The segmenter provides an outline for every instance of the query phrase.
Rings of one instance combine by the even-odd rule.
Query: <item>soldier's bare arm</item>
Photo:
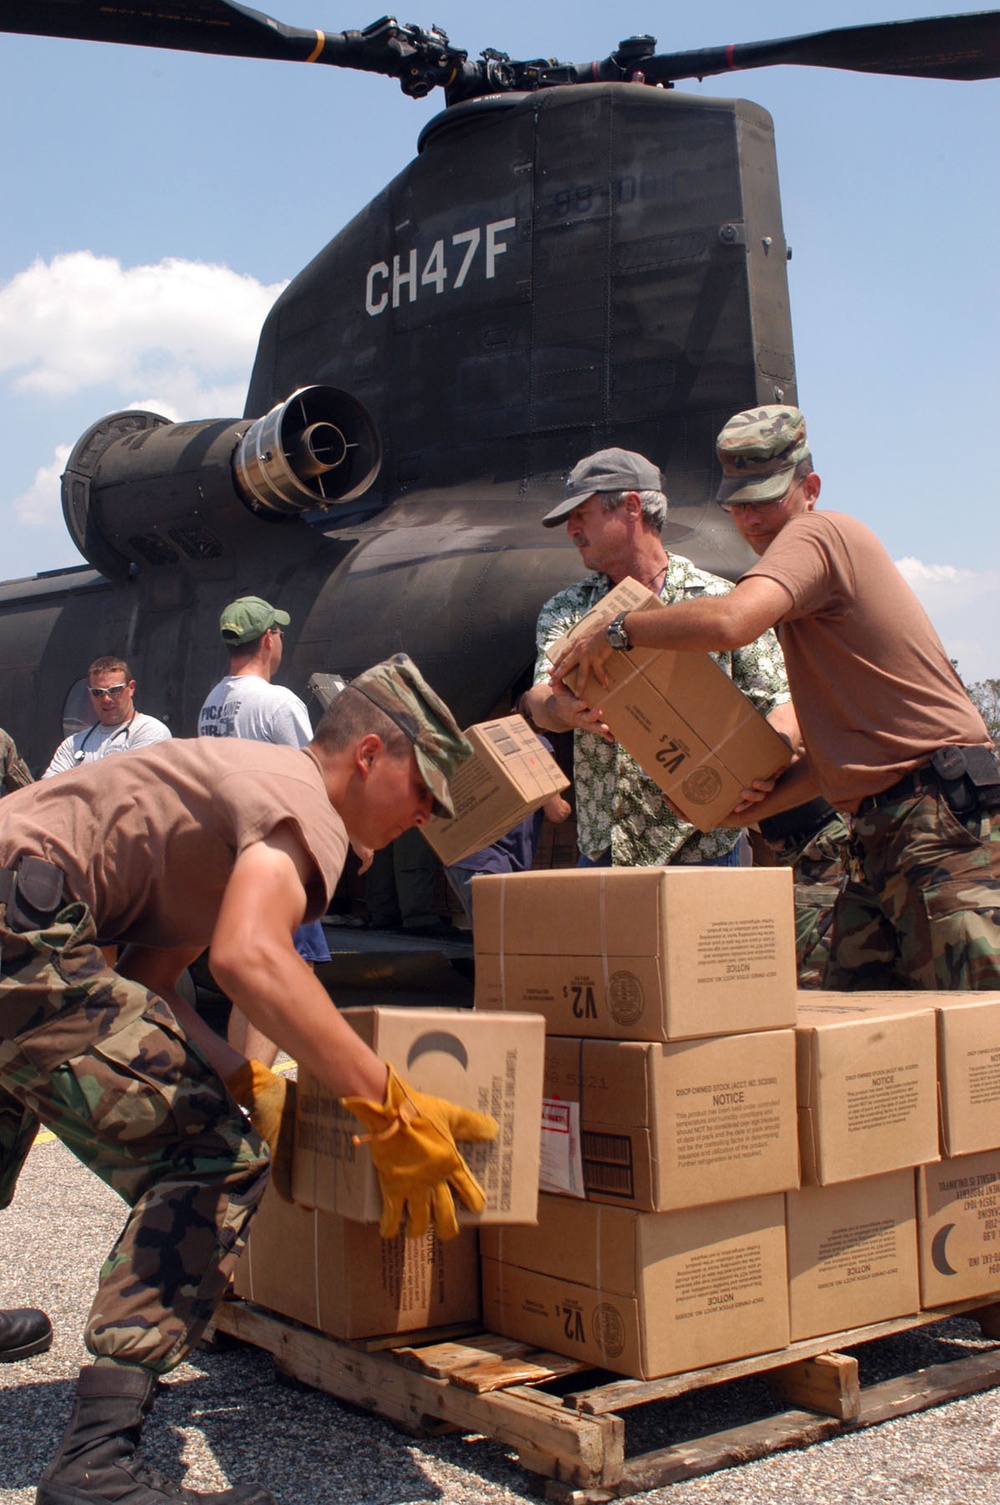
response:
[[[792,603],[787,589],[768,578],[755,576],[740,582],[733,590],[721,596],[708,596],[671,605],[664,610],[654,607],[626,612],[625,625],[632,646],[706,652],[730,650],[745,646],[782,619]],[[577,667],[584,683],[591,672],[602,686],[608,683],[602,665],[612,652],[601,622],[576,641],[554,664],[551,677],[555,684]]]
[[[381,1101],[386,1090],[387,1068],[341,1017],[323,986],[293,948],[292,934],[304,917],[307,898],[305,884],[312,872],[311,861],[290,829],[282,827],[240,853],[229,879],[209,949],[209,967],[224,992],[267,1037],[298,1061],[308,1061],[311,1072],[337,1095],[359,1095]]]

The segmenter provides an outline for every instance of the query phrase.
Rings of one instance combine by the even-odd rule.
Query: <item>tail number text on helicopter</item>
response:
[[[385,260],[372,264],[367,273],[365,307],[368,315],[377,316],[390,306],[398,308],[405,294],[410,303],[416,301],[420,287],[432,287],[437,295],[445,291],[449,275],[444,238],[437,239],[418,279],[418,253],[414,247],[406,258],[394,254],[391,270]],[[494,279],[497,259],[509,247],[500,237],[514,228],[517,219],[510,217],[456,233],[451,238],[451,246],[458,249],[453,261],[461,260],[451,286],[453,290],[460,289],[468,277],[482,245],[486,280]]]

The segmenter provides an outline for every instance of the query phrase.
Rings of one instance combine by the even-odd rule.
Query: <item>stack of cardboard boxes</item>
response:
[[[482,1319],[491,1330],[642,1379],[683,1372],[967,1300],[991,1300],[1000,1288],[1000,994],[796,994],[791,884],[789,871],[691,868],[544,873],[475,881],[476,1011],[376,1007],[344,1011],[364,1039],[422,1089],[494,1114],[501,1128],[494,1145],[465,1147],[487,1194],[487,1209],[451,1242],[379,1238],[379,1190],[367,1150],[352,1143],[357,1121],[302,1068],[292,1207],[268,1193],[237,1276],[236,1293],[338,1338],[355,1339]]]
[[[993,993],[920,993],[920,1001],[935,1012],[937,1041],[937,1084],[941,1158],[919,1166],[916,1175],[916,1201],[921,1307],[928,1309],[959,1301],[995,1297],[1000,1291],[1000,995]],[[893,1008],[904,1007],[915,995],[882,995]]]
[[[683,1371],[1000,1292],[1000,996],[988,994],[821,994],[795,991],[790,876],[785,870],[690,869],[604,870],[477,879],[474,891],[478,1010],[538,1009],[546,1019],[546,1080],[539,1227],[482,1230],[484,1322],[494,1330],[643,1379]]]
[[[784,1347],[789,1335],[784,1192],[798,1185],[795,1076],[795,965],[791,872],[688,867],[581,871],[476,878],[473,888],[477,1011],[538,1010],[546,1022],[543,1184],[538,1227],[482,1230],[484,1321],[490,1329],[644,1379]]]
[[[922,995],[906,994],[890,999],[873,995],[802,993],[799,1000],[797,1030],[799,1125],[803,1185],[787,1199],[791,1336],[794,1341],[915,1313],[920,1309],[913,1167],[938,1159],[935,1014]]]
[[[804,1188],[789,1198],[789,1258],[793,1339],[1000,1294],[1000,995],[985,993],[801,994],[798,1025],[800,1128]]]
[[[254,1223],[244,1257],[237,1268],[234,1293],[340,1339],[357,1339],[478,1320],[480,1311],[477,1224],[533,1221],[536,1216],[544,1024],[538,1015],[517,1014],[502,1018],[463,1010],[379,1007],[346,1009],[342,1015],[382,1059],[392,1063],[412,1087],[495,1117],[500,1128],[495,1142],[461,1146],[486,1195],[486,1208],[477,1217],[459,1208],[459,1237],[442,1244],[432,1231],[422,1238],[382,1240],[377,1229],[383,1203],[368,1148],[353,1142],[362,1125],[301,1063],[298,1072],[293,1204],[281,1201],[270,1187]]]

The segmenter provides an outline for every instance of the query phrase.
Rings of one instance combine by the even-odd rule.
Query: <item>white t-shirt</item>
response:
[[[210,691],[199,713],[198,736],[230,737],[302,747],[312,740],[312,730],[305,704],[287,688],[274,685],[254,673],[226,677]]]
[[[155,717],[137,711],[130,720],[115,726],[105,726],[98,723],[74,734],[59,745],[42,777],[46,778],[77,767],[82,763],[94,762],[112,754],[124,752],[170,739],[172,735],[168,727]]]

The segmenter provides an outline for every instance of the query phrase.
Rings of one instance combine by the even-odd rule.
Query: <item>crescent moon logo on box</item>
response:
[[[453,1057],[464,1070],[468,1071],[468,1056],[464,1045],[458,1037],[448,1031],[429,1031],[419,1036],[410,1046],[407,1057],[408,1070],[423,1055],[433,1052],[441,1052]]]
[[[949,1263],[945,1251],[945,1246],[949,1235],[955,1226],[953,1222],[941,1227],[934,1236],[932,1243],[931,1254],[933,1265],[941,1273],[947,1275],[954,1275],[958,1273]]]

